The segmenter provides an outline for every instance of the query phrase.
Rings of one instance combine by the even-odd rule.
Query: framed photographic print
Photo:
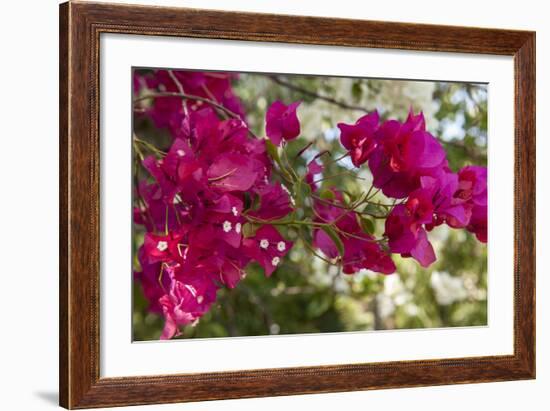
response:
[[[534,32],[197,10],[193,9],[71,2],[60,5],[60,404],[68,409],[527,379],[535,377],[535,38]]]

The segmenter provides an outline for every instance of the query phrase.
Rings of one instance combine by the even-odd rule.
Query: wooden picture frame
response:
[[[527,379],[535,378],[535,32],[275,15],[211,11],[191,9],[70,2],[60,5],[60,405],[67,408],[85,408],[330,392]],[[514,354],[502,356],[306,367],[169,375],[149,377],[100,378],[99,277],[100,217],[99,166],[99,54],[101,33],[110,33],[240,40],[446,52],[474,53],[513,56],[515,76],[515,123]]]

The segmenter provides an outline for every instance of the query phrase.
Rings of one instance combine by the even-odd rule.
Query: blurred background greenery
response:
[[[195,327],[187,326],[179,338],[210,337],[422,328],[487,325],[487,247],[465,230],[453,230],[441,225],[428,234],[436,252],[437,261],[426,270],[413,260],[394,256],[398,272],[387,276],[364,270],[354,275],[346,275],[308,252],[291,229],[283,235],[296,242],[293,249],[270,278],[265,278],[259,266],[252,264],[247,270],[248,275],[234,290],[219,289],[217,301]],[[234,83],[234,90],[244,104],[248,122],[257,135],[264,135],[265,112],[270,103],[278,99],[286,103],[297,100],[303,100],[298,112],[302,127],[302,135],[289,146],[291,156],[312,141],[312,148],[299,165],[304,171],[306,162],[316,153],[329,149],[334,159],[344,153],[338,139],[337,122],[353,123],[367,111],[378,110],[382,118],[395,118],[404,121],[410,108],[424,112],[428,130],[439,139],[445,148],[453,172],[468,164],[487,165],[487,86],[482,84],[283,75],[243,74]],[[163,326],[162,318],[149,312],[139,283],[133,282],[133,328],[135,341],[158,339]],[[367,191],[373,178],[365,166],[359,171],[363,181],[342,177],[323,181],[323,186],[344,188],[351,192]],[[148,120],[135,118],[135,132],[161,147],[166,145],[168,140],[164,131],[155,129]],[[328,175],[337,174],[341,168],[353,168],[350,161],[343,161],[329,166]],[[134,252],[143,240],[142,227],[134,226]],[[383,221],[376,221],[376,233],[383,233]],[[140,269],[136,259],[135,268]]]

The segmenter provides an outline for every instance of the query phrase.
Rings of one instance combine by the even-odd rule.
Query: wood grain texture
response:
[[[535,377],[535,36],[534,32],[320,18],[153,7],[70,2],[60,5],[60,404],[67,408],[82,408],[298,394],[526,379]],[[480,53],[515,56],[515,236],[514,355],[506,356],[293,368],[144,377],[100,378],[99,367],[99,120],[99,53],[101,33],[117,33],[327,45],[446,52]]]
[[[60,223],[59,234],[59,297],[60,301],[59,324],[60,351],[59,356],[59,387],[69,387],[69,363],[68,359],[69,349],[69,334],[68,309],[69,303],[68,272],[68,214],[69,210],[68,203],[68,132],[69,128],[68,121],[68,109],[70,104],[68,96],[68,86],[69,82],[68,75],[68,3],[60,5],[59,28],[60,32],[59,43],[59,99],[60,103],[59,112],[59,171],[60,175],[59,208],[59,219]],[[69,404],[68,389],[60,389],[59,396],[60,404]]]

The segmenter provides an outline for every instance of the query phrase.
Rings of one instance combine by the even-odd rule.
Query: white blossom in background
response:
[[[383,294],[393,299],[394,303],[398,306],[400,306],[406,303],[411,300],[412,296],[409,290],[405,286],[400,277],[398,273],[394,273],[396,274],[386,276],[384,279],[384,287]]]
[[[382,293],[376,294],[377,309],[378,315],[383,319],[387,318],[394,314],[396,306],[392,298]]]
[[[449,305],[457,301],[461,301],[468,297],[468,292],[461,277],[453,277],[447,272],[434,271],[431,275],[430,280],[431,287],[434,291],[437,303],[441,305]]]
[[[382,291],[376,295],[378,315],[384,320],[394,314],[396,308],[403,305],[407,306],[412,299],[412,295],[401,279],[399,274],[395,272],[395,274],[384,277],[384,287]]]

